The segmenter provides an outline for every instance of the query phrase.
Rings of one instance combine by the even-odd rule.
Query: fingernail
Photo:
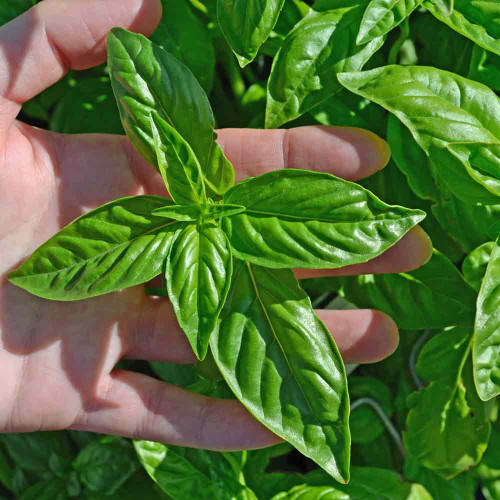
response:
[[[407,271],[413,270],[427,263],[431,259],[433,252],[433,246],[432,241],[428,234],[419,226],[417,225],[408,232],[405,238],[406,240],[406,247],[408,248],[409,254],[406,260],[408,267]]]
[[[389,144],[384,140],[375,134],[365,129],[354,129],[363,142],[363,146],[362,151],[364,151],[364,156],[363,161],[366,168],[374,172],[383,169],[388,163],[391,157],[391,150]]]

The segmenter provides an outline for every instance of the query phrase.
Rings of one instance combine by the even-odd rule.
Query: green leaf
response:
[[[475,500],[475,482],[470,472],[464,472],[452,479],[445,479],[434,471],[420,465],[413,457],[409,456],[406,460],[404,466],[404,473],[407,478],[420,484],[425,487],[433,499],[438,500]]]
[[[500,173],[490,166],[486,172],[465,164],[465,160],[449,150],[451,143],[484,143],[485,148],[497,148],[500,143],[500,100],[493,91],[481,84],[435,68],[415,66],[387,66],[373,70],[359,73],[344,73],[338,76],[340,82],[348,89],[381,105],[394,114],[408,127],[415,139],[436,166],[440,178],[456,196],[469,203],[498,203],[500,192]],[[474,146],[462,144],[462,149]]]
[[[474,379],[479,396],[484,402],[500,394],[500,344],[499,339],[500,331],[499,296],[500,252],[499,240],[498,238],[492,249],[485,275],[481,285],[477,302],[477,309],[474,333],[473,355],[474,367]]]
[[[268,91],[265,128],[275,128],[298,117],[343,88],[337,80],[337,73],[344,71],[359,71],[365,63],[383,44],[383,37],[378,37],[362,47],[356,45],[355,40],[367,0],[331,0],[327,2],[317,2],[308,14],[295,27],[285,39],[283,45],[274,60],[268,83]]]
[[[53,479],[44,480],[36,483],[23,492],[23,494],[19,496],[19,500],[69,500],[69,497],[66,491],[66,481],[62,479]]]
[[[472,365],[469,357],[472,340],[472,332],[470,327],[456,327],[443,331],[435,336],[425,345],[420,354],[417,365],[417,373],[431,384],[412,395],[408,398],[409,411],[404,439],[406,450],[422,465],[437,472],[447,479],[475,465],[479,462],[487,446],[490,431],[489,416],[489,407],[480,401],[477,396],[472,377]]]
[[[2,448],[0,448],[0,482],[3,486],[9,490],[14,493],[13,483],[12,478],[13,474],[13,470],[9,463],[5,454]]]
[[[10,281],[34,294],[48,299],[68,301],[92,297],[146,282],[160,273],[172,238],[176,230],[183,227],[182,223],[150,215],[151,211],[170,203],[169,199],[156,196],[138,196],[124,198],[108,203],[80,217],[67,226],[36,250],[32,255],[21,267],[9,274]]]
[[[431,12],[435,17],[455,30],[473,41],[480,46],[497,54],[500,55],[500,4],[495,0],[484,0],[472,2],[469,0],[454,0],[453,6],[451,14],[448,1],[442,0],[425,0],[423,6]]]
[[[177,0],[173,2],[162,0],[163,10],[163,15],[159,25],[150,37],[151,41],[167,51],[190,69],[208,95],[211,91],[213,86],[215,63],[215,52],[213,46],[211,33],[209,27],[205,24],[193,13],[188,0]]]
[[[110,495],[114,494],[129,478],[136,471],[139,466],[133,449],[128,440],[114,436],[108,436],[89,444],[80,451],[73,464],[80,481],[89,491]]]
[[[240,483],[233,469],[222,453],[204,450],[176,447],[148,441],[134,441],[135,448],[141,462],[148,473],[161,489],[174,500],[185,500],[189,499],[204,500],[256,500],[255,496],[245,485]]]
[[[500,56],[484,49],[473,43],[472,55],[469,69],[468,78],[478,81],[486,85],[492,89],[498,91],[500,90]]]
[[[388,314],[400,328],[417,330],[438,328],[460,324],[474,324],[476,293],[465,281],[463,277],[452,262],[435,249],[432,257],[426,264],[411,272],[396,274],[364,275],[343,278],[344,284],[342,294],[351,302],[362,308],[371,308],[378,309]]]
[[[26,471],[33,473],[41,477],[53,475],[49,465],[49,457],[53,454],[59,455],[60,457],[71,458],[72,455],[71,444],[65,432],[59,431],[47,431],[45,432],[20,433],[0,434],[0,441],[4,444],[8,454],[16,466]]]
[[[150,123],[158,165],[161,174],[168,190],[175,202],[181,205],[204,205],[206,201],[206,192],[200,165],[193,151],[189,145],[176,130],[172,127],[155,112],[151,112]]]
[[[198,358],[202,359],[206,356],[209,340],[216,326],[218,317],[223,306],[230,286],[232,267],[231,247],[225,235],[219,227],[208,223],[198,226],[192,223],[179,233],[173,243],[168,257],[166,270],[168,293],[178,319],[179,323],[185,332],[194,351]]]
[[[364,13],[358,34],[355,42],[359,45],[367,43],[378,37],[385,35],[403,21],[421,4],[423,0],[371,0]]]
[[[219,25],[226,39],[237,57],[241,67],[245,66],[253,60],[257,54],[260,46],[266,41],[278,19],[280,12],[286,0],[246,0],[242,2],[235,0],[217,0],[217,17]]]
[[[480,291],[481,284],[486,272],[487,266],[489,262],[491,253],[495,245],[495,242],[486,242],[475,249],[467,255],[462,264],[462,270],[464,278],[469,284],[472,287],[478,292]]]
[[[191,206],[179,205],[170,205],[153,210],[152,215],[178,220],[189,221],[195,221],[202,217],[206,219],[217,219],[244,212],[246,208],[240,205],[214,204],[201,207],[195,205]]]
[[[432,500],[431,496],[421,485],[405,482],[400,475],[386,469],[371,467],[353,467],[351,481],[347,485],[340,484],[332,485],[327,476],[320,470],[313,471],[305,476],[305,484],[294,488],[288,492],[277,495],[271,500]]]
[[[368,376],[355,376],[351,375],[349,378],[349,393],[351,401],[351,406],[360,398],[370,398],[376,401],[389,419],[393,414],[392,393],[388,386],[376,378]],[[350,411],[350,429],[353,443],[358,443],[362,444],[370,442],[379,437],[386,430],[378,415],[372,407],[367,405],[362,405]]]
[[[115,28],[108,34],[108,64],[114,93],[117,100],[123,126],[128,136],[141,155],[152,165],[158,169],[154,140],[151,128],[150,115],[155,112],[182,136],[194,152],[200,164],[206,182],[214,194],[221,195],[234,183],[234,171],[231,164],[225,157],[219,145],[215,142],[214,119],[206,94],[189,69],[168,53],[141,35],[132,33],[120,28]]]
[[[311,458],[337,480],[343,482],[349,480],[349,456],[350,438],[348,425],[349,403],[344,366],[337,348],[328,330],[315,315],[308,298],[291,271],[266,269],[246,262],[236,261],[231,289],[221,324],[211,339],[211,347],[217,364],[228,384],[238,398],[256,418],[272,431],[295,446],[303,454]]]
[[[246,180],[233,187],[224,197],[224,203],[237,203],[246,207],[246,212],[222,219],[221,224],[229,238],[235,255],[258,265],[275,268],[335,268],[367,261],[380,254],[397,242],[407,231],[425,217],[424,212],[385,204],[361,186],[335,177],[329,174],[296,169],[283,169]]]
[[[56,132],[76,134],[81,133],[98,133],[123,134],[123,129],[115,99],[107,76],[97,78],[89,78],[79,81],[73,86],[68,88],[50,115],[49,129]]]

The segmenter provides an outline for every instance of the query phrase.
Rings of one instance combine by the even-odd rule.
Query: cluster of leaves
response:
[[[136,451],[147,472],[170,498],[309,500],[329,498],[474,500],[478,485],[487,499],[500,499],[500,429],[496,399],[500,391],[499,241],[500,169],[500,4],[495,0],[446,2],[442,0],[247,0],[179,0],[168,2],[165,16],[151,39],[169,54],[142,38],[119,30],[110,39],[110,67],[71,74],[23,107],[24,114],[57,131],[122,133],[122,126],[142,155],[161,172],[174,201],[149,196],[115,201],[79,219],[47,243],[12,278],[47,298],[72,300],[144,282],[166,268],[166,287],[181,324],[200,359],[210,350],[225,379],[213,382],[193,368],[157,363],[150,364],[160,378],[200,393],[218,397],[238,397],[258,419],[338,479],[348,478],[347,381],[351,400],[352,472],[349,485],[337,483],[321,469],[291,471],[284,458],[291,455],[289,445],[238,453],[219,453],[179,448],[156,443],[135,442]],[[394,155],[388,166],[358,186],[327,175],[300,171],[270,174],[232,186],[232,169],[213,140],[216,126],[285,127],[307,124],[360,126],[387,139]],[[304,289],[315,302],[338,295],[331,307],[371,307],[388,313],[402,330],[400,347],[388,360],[360,367],[346,379],[337,349],[315,315]],[[431,236],[436,250],[427,265],[408,273],[308,280],[299,285],[286,267],[337,267],[366,260],[385,250],[422,218],[420,209],[428,214],[421,224]],[[349,238],[362,224],[366,217],[390,223],[383,232],[385,247],[362,249]],[[265,384],[278,408],[302,408],[299,414],[279,412],[279,422],[269,420],[255,384]],[[362,200],[364,213],[355,213],[344,204],[353,198]],[[76,237],[83,252],[58,258],[56,250],[69,252]],[[109,260],[90,262],[97,241]],[[346,221],[353,233],[340,235],[332,222]],[[166,88],[181,93],[176,110]],[[252,337],[252,357],[239,349]],[[62,267],[68,258],[78,264],[67,274]],[[307,425],[322,432],[304,439]],[[312,236],[322,242],[318,252],[309,244]],[[112,245],[134,240],[125,252]],[[306,333],[296,318],[307,318],[310,327]],[[196,104],[188,114],[183,104],[190,98]],[[75,460],[65,478],[77,476]],[[289,472],[268,472],[270,462],[275,470],[286,467]],[[88,243],[89,219],[95,241]],[[245,364],[245,369],[235,372],[235,363]],[[318,394],[327,397],[328,412]],[[113,100],[110,79],[119,103]],[[12,448],[4,442],[13,462]]]

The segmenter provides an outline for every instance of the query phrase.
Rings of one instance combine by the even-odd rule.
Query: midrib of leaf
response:
[[[161,225],[141,234],[134,238],[126,241],[115,246],[111,250],[105,251],[95,255],[88,259],[83,259],[70,266],[59,269],[54,271],[42,273],[38,273],[27,275],[20,276],[19,279],[26,278],[30,276],[49,275],[57,273],[71,269],[76,266],[89,262],[97,258],[105,255],[121,247],[131,243],[144,236],[163,228],[176,223],[183,223],[180,221],[174,220],[174,221]]]
[[[280,342],[266,308],[262,299],[260,296],[257,284],[251,268],[251,264],[248,262],[244,262],[247,266],[254,288],[256,295],[264,314],[273,334],[274,338],[278,344],[283,354],[283,356],[289,368],[291,374],[294,373],[291,367],[290,363],[282,346]],[[308,398],[297,377],[294,377],[295,380],[302,393],[304,398],[311,413],[314,418],[319,426],[323,427],[317,418],[315,413],[312,409]],[[269,295],[270,295],[278,302],[277,298],[272,295],[268,290]]]

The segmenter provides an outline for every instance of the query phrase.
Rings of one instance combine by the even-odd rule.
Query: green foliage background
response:
[[[220,453],[71,431],[0,435],[0,479],[3,498],[129,498],[303,500],[327,499],[473,500],[480,493],[488,500],[500,498],[500,426],[496,398],[500,390],[498,296],[500,256],[497,240],[500,187],[500,9],[497,1],[455,0],[453,8],[444,0],[289,0],[247,1],[247,12],[232,12],[230,0],[169,0],[161,23],[151,38],[189,67],[209,96],[218,127],[292,127],[309,124],[356,126],[369,129],[389,141],[394,157],[386,168],[360,183],[386,202],[424,210],[428,214],[422,225],[432,239],[436,250],[428,264],[410,273],[307,280],[303,285],[316,306],[377,308],[392,316],[402,332],[398,350],[383,362],[355,367],[349,377],[353,471],[350,485],[339,485],[286,444],[258,451]],[[63,80],[24,105],[20,119],[54,131],[66,133],[124,133],[105,65],[85,71],[70,71]],[[194,367],[136,361],[127,366],[199,393],[220,397],[233,397],[225,383],[203,377]],[[13,0],[0,4],[0,26],[30,8],[37,0]],[[247,22],[252,27],[239,36]]]

